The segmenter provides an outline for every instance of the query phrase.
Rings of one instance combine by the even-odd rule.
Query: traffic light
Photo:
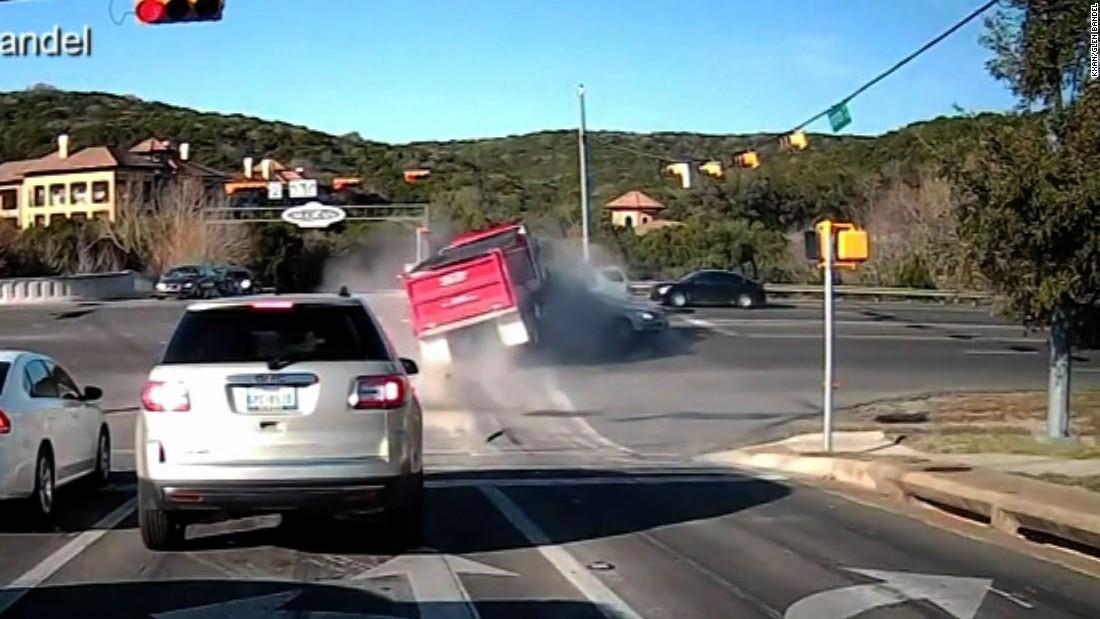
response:
[[[817,263],[822,269],[825,265],[826,242],[832,242],[833,267],[853,269],[870,258],[870,249],[869,236],[865,230],[857,229],[854,224],[833,222],[828,219],[816,224],[815,229],[804,232],[805,252],[807,260]]]
[[[134,12],[139,22],[148,25],[160,25],[177,23],[221,21],[224,5],[224,0],[135,0]]]
[[[755,169],[760,166],[759,157],[755,151],[751,151],[751,150],[739,155],[734,158],[735,165],[742,168],[751,169]]]
[[[700,171],[714,178],[722,178],[724,175],[724,170],[721,162],[715,161],[709,161],[700,166]]]
[[[416,169],[412,170],[407,170],[403,172],[404,181],[409,184],[413,184],[427,178],[431,175],[431,170],[425,169]]]
[[[796,150],[801,151],[808,147],[808,141],[807,137],[803,131],[799,130],[792,133],[781,138],[781,142],[784,148],[791,150]]]
[[[360,179],[348,177],[338,177],[333,179],[333,190],[338,191],[342,191],[361,184]]]
[[[666,173],[680,177],[682,188],[687,189],[692,188],[692,168],[690,164],[686,162],[681,162],[668,165],[665,168]]]

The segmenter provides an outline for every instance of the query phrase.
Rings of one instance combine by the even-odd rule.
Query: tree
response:
[[[1002,296],[1007,309],[1028,327],[1050,327],[1050,390],[1047,434],[1053,438],[1068,437],[1069,380],[1073,347],[1092,331],[1100,279],[1100,149],[1095,137],[1100,129],[1100,88],[1086,84],[1087,56],[1087,6],[1077,0],[1010,0],[1010,7],[989,20],[983,42],[995,55],[987,65],[992,75],[1007,82],[1025,109],[1041,108],[1038,112],[1024,112],[981,134],[976,149],[947,170],[959,190],[959,227],[965,244],[992,288]]]

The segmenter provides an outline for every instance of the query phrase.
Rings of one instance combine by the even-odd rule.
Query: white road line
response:
[[[968,355],[1032,355],[1039,354],[1040,351],[1036,350],[1015,350],[993,349],[974,349],[962,351]]]
[[[46,558],[28,571],[0,589],[0,616],[17,603],[22,597],[41,584],[117,526],[134,512],[137,502],[137,498],[132,498],[93,525],[91,529],[82,533]]]
[[[719,325],[707,320],[690,317],[684,317],[683,321],[692,326],[699,328],[711,330],[721,334],[733,337],[737,337],[739,333],[733,330]]]
[[[609,619],[643,619],[640,615],[606,585],[580,564],[563,546],[553,544],[545,532],[533,521],[501,490],[491,487],[484,487],[480,489],[494,506],[540,553],[567,580]]]
[[[635,455],[633,451],[605,437],[596,430],[583,418],[577,416],[568,419],[576,426],[581,444],[589,447],[607,449],[629,455]],[[544,382],[549,396],[554,405],[561,410],[575,413],[579,411],[567,393],[558,386],[554,377],[550,373]]]

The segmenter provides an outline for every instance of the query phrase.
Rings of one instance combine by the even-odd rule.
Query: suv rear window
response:
[[[162,360],[163,364],[234,363],[267,361],[278,358],[292,357],[297,361],[382,361],[391,360],[385,338],[375,327],[364,309],[355,305],[299,304],[289,308],[254,308],[247,305],[190,312],[186,312],[168,345]]]
[[[3,395],[4,389],[11,366],[10,362],[0,362],[0,395]]]

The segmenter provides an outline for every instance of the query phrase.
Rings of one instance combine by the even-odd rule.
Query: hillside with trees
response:
[[[594,208],[629,190],[639,189],[669,206],[668,218],[688,222],[686,227],[655,232],[643,239],[601,228],[601,242],[622,256],[639,276],[666,275],[699,266],[741,267],[747,248],[766,279],[802,280],[810,276],[788,241],[792,234],[826,214],[850,217],[871,226],[881,249],[875,262],[858,276],[877,283],[929,286],[972,286],[966,275],[952,272],[958,263],[929,254],[912,239],[936,234],[924,228],[939,216],[949,193],[936,170],[941,163],[968,149],[982,130],[1005,122],[1000,114],[936,118],[875,138],[809,134],[810,148],[798,153],[781,152],[775,135],[717,136],[686,133],[636,134],[594,131],[589,135]],[[579,234],[579,170],[575,131],[551,131],[495,139],[391,145],[367,140],[355,134],[334,136],[303,127],[244,116],[201,112],[121,95],[69,92],[40,85],[24,91],[0,94],[0,161],[37,157],[53,151],[56,134],[67,130],[74,146],[106,144],[128,147],[150,136],[190,144],[194,160],[228,172],[237,171],[244,156],[271,157],[318,177],[357,175],[372,190],[394,201],[429,201],[441,226],[466,229],[520,216],[551,236],[574,237]],[[682,158],[723,161],[727,167],[723,180],[700,175],[692,189],[685,189],[662,171],[665,164]],[[751,146],[756,146],[764,165],[753,171],[730,167],[733,155]],[[409,186],[402,179],[403,170],[427,166],[434,171],[428,182]]]

